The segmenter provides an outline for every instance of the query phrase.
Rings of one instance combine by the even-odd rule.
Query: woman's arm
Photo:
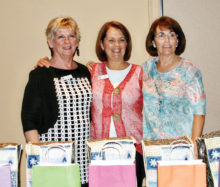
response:
[[[26,131],[24,134],[27,144],[29,142],[39,143],[40,142],[39,137],[38,131],[36,130],[29,130],[31,131]]]
[[[205,121],[206,107],[206,99],[203,82],[202,79],[202,75],[200,71],[194,66],[190,66],[190,67],[187,73],[187,80],[188,84],[187,88],[186,88],[190,103],[191,103],[192,111],[194,115],[193,114],[192,134],[191,138],[194,144],[195,158],[197,158],[198,152],[196,140],[196,138],[201,136],[204,126]]]
[[[191,137],[194,142],[196,138],[196,137],[200,137],[202,133],[204,125],[205,120],[205,116],[203,115],[194,115],[193,124],[192,133],[192,137]]]
[[[193,123],[192,132],[192,136],[191,138],[194,144],[194,150],[195,158],[198,158],[198,150],[196,140],[196,138],[201,136],[204,126],[205,120],[205,115],[194,115]]]
[[[49,58],[47,57],[42,57],[44,58],[40,58],[37,63],[34,67],[34,68],[41,67],[45,67],[49,68],[51,64],[50,65]],[[93,61],[88,61],[86,65],[90,72],[92,70],[92,66],[96,63]]]
[[[26,86],[24,93],[23,101],[22,104],[21,117],[23,128],[24,133],[26,140],[26,142],[33,141],[37,141],[39,142],[38,134],[38,130],[39,126],[41,123],[41,115],[42,107],[41,102],[42,104],[40,93],[39,80],[39,76],[41,75],[37,75],[36,72],[32,71],[29,76],[29,80]]]

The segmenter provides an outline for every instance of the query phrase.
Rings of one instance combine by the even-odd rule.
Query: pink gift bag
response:
[[[0,187],[10,187],[12,186],[11,177],[11,170],[10,165],[0,165]]]
[[[135,164],[130,164],[132,165],[90,165],[89,168],[89,187],[136,187],[137,183],[136,182],[136,171]]]

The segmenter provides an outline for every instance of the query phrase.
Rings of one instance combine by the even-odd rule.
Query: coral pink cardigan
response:
[[[142,66],[133,64],[129,72],[123,81],[122,81],[115,90],[108,77],[106,67],[106,62],[94,64],[91,72],[93,100],[92,103],[92,111],[91,134],[91,139],[109,138],[111,117],[112,116],[116,131],[118,137],[132,136],[136,139],[137,143],[136,147],[138,152],[142,153],[141,148],[141,141],[143,137],[142,122],[143,117],[142,116],[143,99],[142,92],[142,75],[143,71]],[[112,102],[111,104],[111,99],[113,96]]]

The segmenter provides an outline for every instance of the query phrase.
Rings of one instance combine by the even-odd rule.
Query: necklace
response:
[[[171,81],[172,80],[166,79],[167,78],[163,77],[163,74],[157,71],[156,70],[155,82],[154,82],[157,94],[158,94],[159,104],[159,109],[160,113],[161,111],[164,107],[164,98],[165,100],[164,96],[165,90],[170,87]]]
[[[156,78],[155,83],[156,92],[157,92],[159,100],[159,111],[161,112],[162,107],[163,103],[163,99],[162,92],[163,81],[161,77],[161,75],[160,75],[158,80],[158,77]]]

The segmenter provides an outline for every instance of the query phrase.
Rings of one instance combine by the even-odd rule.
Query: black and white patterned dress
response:
[[[75,141],[75,161],[80,164],[81,178],[81,184],[88,183],[88,152],[86,142],[90,137],[90,106],[92,98],[91,85],[89,80],[86,76],[79,77],[77,70],[63,70],[52,68],[52,71],[54,71],[54,76],[53,80],[55,88],[57,98],[58,106],[58,117],[57,121],[53,127],[48,129],[48,132],[40,134],[40,141],[44,142],[51,141]]]

